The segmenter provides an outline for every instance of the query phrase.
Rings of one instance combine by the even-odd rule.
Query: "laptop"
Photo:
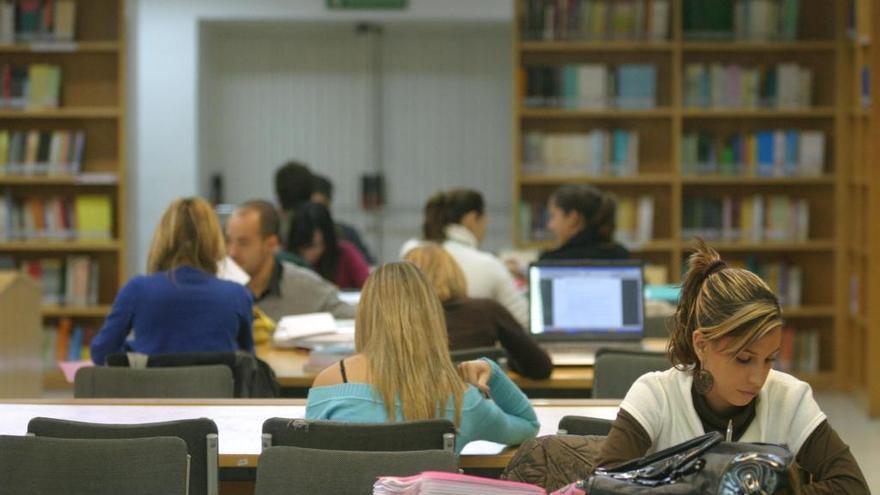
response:
[[[644,289],[643,264],[641,260],[574,260],[570,261],[543,261],[530,264],[528,275],[528,288],[530,311],[529,331],[549,353],[555,366],[578,366],[593,365],[596,352],[600,347],[609,347],[638,350],[644,335]]]

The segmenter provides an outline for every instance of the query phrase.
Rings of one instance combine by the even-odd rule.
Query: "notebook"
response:
[[[596,352],[601,347],[641,349],[641,341],[644,336],[644,287],[643,264],[638,260],[575,260],[571,261],[544,261],[530,264],[529,277],[530,332],[548,352],[555,366],[576,366],[593,365]]]
[[[390,495],[394,494],[405,495],[546,495],[546,491],[538,486],[517,482],[505,481],[453,473],[428,471],[417,475],[406,477],[380,477],[374,485],[373,495]]]

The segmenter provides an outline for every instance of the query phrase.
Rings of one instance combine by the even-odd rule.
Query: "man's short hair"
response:
[[[248,211],[253,211],[257,213],[259,217],[260,236],[264,239],[272,235],[274,235],[280,238],[280,218],[278,213],[274,206],[271,202],[263,200],[252,200],[241,204],[236,209],[236,213]]]
[[[313,181],[314,187],[314,192],[319,193],[326,197],[328,200],[332,200],[333,196],[333,185],[331,181],[326,177],[321,175],[314,175],[314,179]]]
[[[306,202],[310,201],[312,193],[314,189],[314,178],[312,173],[305,164],[295,161],[289,161],[276,170],[274,181],[277,197],[283,209],[287,211],[295,209],[300,205]]]

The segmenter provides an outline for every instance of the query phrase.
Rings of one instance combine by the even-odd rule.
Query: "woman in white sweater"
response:
[[[612,466],[677,444],[711,431],[718,431],[734,441],[786,444],[795,455],[797,464],[813,482],[796,490],[806,494],[869,493],[864,478],[847,445],[843,443],[814,399],[809,385],[788,374],[771,369],[782,349],[782,316],[777,298],[760,278],[747,270],[729,267],[712,248],[698,240],[696,252],[691,257],[671,330],[669,352],[674,367],[666,371],[649,373],[639,378],[626,395],[596,465]]]
[[[493,255],[478,249],[486,233],[487,221],[483,197],[478,191],[463,189],[435,193],[427,202],[424,209],[423,240],[441,243],[446,251],[450,253],[466,275],[467,297],[493,299],[506,308],[524,328],[528,328],[528,309],[525,297],[516,287],[512,276],[503,263]],[[420,240],[411,240],[404,244],[400,253],[401,258],[411,249],[419,245]]]

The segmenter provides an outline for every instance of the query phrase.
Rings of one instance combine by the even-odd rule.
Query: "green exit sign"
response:
[[[402,9],[407,8],[408,0],[326,0],[326,4],[328,8],[341,10],[350,9]]]

